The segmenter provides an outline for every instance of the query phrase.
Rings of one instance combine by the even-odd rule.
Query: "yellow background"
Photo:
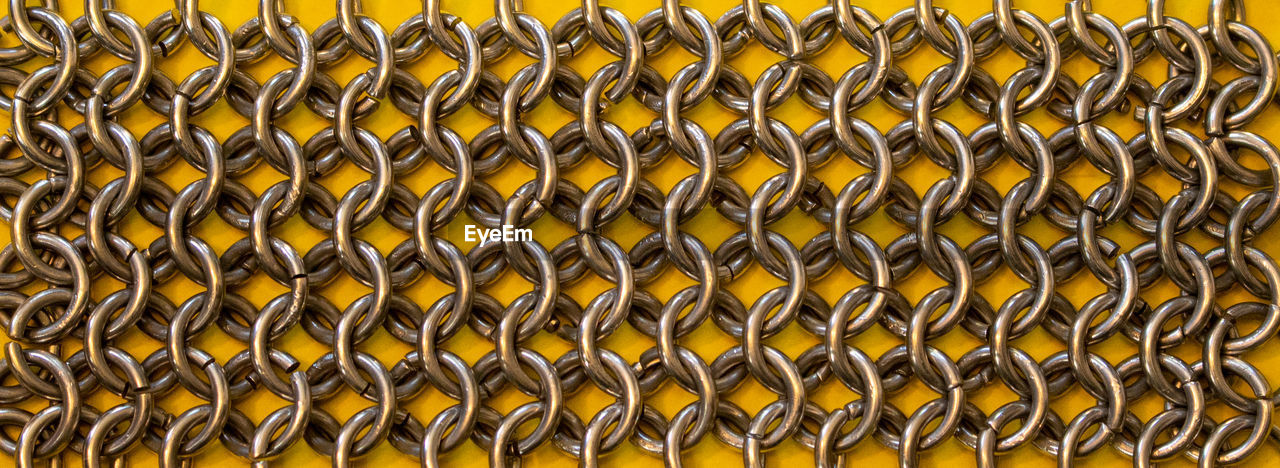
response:
[[[742,462],[738,452],[709,436],[683,456],[689,467],[736,466]],[[388,33],[421,8],[420,1],[367,1],[364,12],[379,20]],[[199,8],[217,16],[231,30],[257,14],[257,0],[203,1]],[[726,286],[746,304],[782,283],[755,266]],[[710,360],[736,343],[709,322],[681,341]],[[737,229],[709,208],[685,228],[714,248]],[[159,68],[175,81],[212,62],[187,43],[171,57],[159,59]],[[758,153],[728,174],[750,192],[763,180],[785,170]],[[222,103],[192,120],[222,139],[249,123]],[[335,15],[335,2],[284,1],[284,12],[299,18],[309,32]],[[969,466],[975,464],[973,452],[953,439],[921,456],[923,466]],[[813,62],[834,78],[865,57],[838,40]],[[382,331],[357,347],[391,366],[413,349]],[[755,43],[728,62],[751,80],[781,57]],[[625,325],[601,344],[633,361],[654,342]],[[277,344],[307,365],[329,349],[297,328]],[[800,246],[824,227],[798,210],[772,227]],[[602,115],[631,132],[657,116],[630,98]],[[386,104],[373,116],[357,123],[385,137],[415,121]],[[244,235],[212,215],[193,232],[221,251]],[[813,173],[835,191],[865,169],[839,156]],[[548,135],[575,117],[548,100],[524,118]],[[492,15],[493,2],[444,0],[442,11],[462,17],[473,28]],[[994,305],[1027,286],[1005,269],[977,289]],[[771,114],[801,131],[823,116],[795,97]],[[245,347],[212,326],[192,343],[224,360]],[[947,173],[922,157],[899,173],[919,193]],[[820,341],[794,325],[766,342],[794,357]],[[830,302],[861,281],[837,267],[830,276],[812,281],[810,286]],[[472,363],[493,346],[467,328],[444,346]],[[643,174],[664,190],[697,168],[670,156],[660,166]],[[386,252],[409,237],[380,220],[355,234]],[[328,124],[300,107],[278,123],[303,141]],[[713,134],[737,116],[709,100],[687,114]],[[866,440],[850,455],[853,466],[897,464],[897,453]],[[923,46],[908,58],[898,60],[916,83],[946,59]],[[771,466],[811,466],[811,452],[792,440],[766,455]],[[913,303],[944,282],[921,267],[897,286]],[[288,403],[261,390],[236,404],[255,422]],[[655,466],[661,460],[627,444],[602,458],[603,466]],[[326,235],[297,220],[272,232],[304,251]],[[425,58],[405,67],[426,83],[457,64],[435,49]],[[695,398],[670,384],[645,400],[669,417]],[[403,405],[423,421],[455,402],[430,389]],[[371,404],[348,389],[320,405],[341,421]],[[1274,41],[1279,37],[1268,0],[1247,1],[1248,22]],[[1012,343],[1041,359],[1066,347],[1041,329]],[[874,358],[902,341],[878,327],[850,341]],[[571,398],[570,406],[585,420],[613,400],[589,385]],[[776,397],[750,380],[729,397],[752,414]],[[369,290],[342,275],[340,281],[317,291],[341,308]],[[1145,1],[1095,2],[1095,10],[1122,24],[1144,13]],[[286,289],[260,274],[249,285],[232,290],[260,306]],[[1076,307],[1105,289],[1084,272],[1060,287]],[[982,176],[1003,193],[1029,173],[1007,159]],[[652,230],[627,216],[607,228],[605,233],[627,248]],[[696,58],[674,46],[645,61],[667,77]],[[585,189],[614,171],[590,156],[584,164],[563,174]],[[1085,195],[1106,179],[1082,161],[1060,176]],[[507,197],[518,184],[533,178],[532,169],[513,163],[488,180]],[[858,227],[884,245],[907,231],[880,213]],[[569,236],[573,229],[547,215],[532,227],[538,240],[550,248]],[[494,122],[467,108],[443,122],[467,138]],[[541,19],[548,28],[577,3],[528,0],[525,11]],[[346,162],[340,170],[320,181],[338,196],[369,175]],[[419,194],[450,174],[429,162],[411,175],[398,179]],[[614,58],[592,43],[584,53],[563,61],[585,76]],[[497,283],[482,290],[506,304],[532,286],[509,272]],[[414,466],[417,462],[385,444],[357,463],[366,466]],[[836,382],[829,382],[809,397],[830,411],[857,396]],[[1246,356],[1277,385],[1280,376],[1275,340]],[[1166,12],[1199,26],[1206,22],[1207,0],[1174,1]],[[1095,402],[1078,387],[1051,404],[1066,421]],[[173,4],[154,0],[122,0],[120,7],[145,24]],[[907,414],[936,395],[917,382],[889,399]],[[958,329],[932,342],[954,358],[982,343]],[[980,65],[1001,81],[1024,64],[1006,48]],[[949,9],[966,24],[990,10],[989,2],[939,0],[936,6]],[[987,412],[1016,398],[996,382],[968,398]],[[964,246],[987,231],[958,216],[939,230]],[[1027,446],[998,460],[1006,466],[1053,466],[1053,458]],[[906,118],[878,102],[854,113],[884,130]],[[448,290],[429,276],[401,293],[422,304],[430,304]],[[165,119],[138,105],[123,116],[123,122],[139,136]],[[479,466],[487,460],[480,448],[469,442],[443,458],[446,466]],[[671,268],[661,279],[644,287],[663,300],[692,282]],[[293,467],[329,463],[301,441],[276,462]],[[528,466],[567,466],[577,462],[548,444],[524,459]],[[162,234],[135,214],[122,230],[137,246],[144,247]],[[373,64],[353,54],[325,71],[342,84]],[[937,114],[968,132],[983,122],[982,117],[958,103]],[[555,360],[573,345],[543,332],[524,344]],[[197,466],[237,466],[248,463],[215,444],[196,458]],[[657,0],[634,1],[604,0],[603,5],[623,11],[632,21],[661,5]],[[1016,0],[1015,7],[1032,11],[1048,22],[1064,13],[1059,1]],[[180,276],[157,288],[177,304],[202,288]],[[1136,345],[1118,336],[1096,348],[1113,363],[1137,352]],[[610,286],[606,281],[591,276],[568,289],[581,305]],[[180,161],[160,175],[176,189],[201,177],[199,172]],[[135,330],[115,343],[142,357],[161,345]],[[257,193],[285,177],[263,164],[242,181]],[[1023,229],[1045,246],[1067,235],[1038,218]],[[275,55],[243,68],[261,82],[289,64]],[[1079,466],[1129,466],[1129,460],[1109,448],[1079,461]],[[486,68],[506,78],[533,60],[514,52]],[[691,0],[685,2],[714,20],[736,3],[729,0]],[[884,19],[911,4],[907,0],[855,2]],[[486,403],[504,413],[532,399],[511,389]],[[1101,233],[1130,248],[1146,240],[1126,226],[1111,226]],[[796,22],[826,3],[817,0],[779,2]],[[180,389],[163,400],[163,407],[176,414],[201,402]],[[1178,187],[1170,177],[1152,173],[1142,179],[1166,200]],[[1079,82],[1096,72],[1098,66],[1076,55],[1064,68]],[[1141,131],[1130,116],[1110,116],[1104,122],[1127,139]],[[1047,136],[1064,125],[1038,110],[1025,118]],[[1144,422],[1159,411],[1161,400],[1152,393],[1131,408]],[[1164,80],[1164,62],[1156,55],[1138,69],[1156,85]],[[1246,129],[1271,137],[1277,118],[1273,108]],[[1142,296],[1155,305],[1178,292],[1164,280]],[[123,62],[102,52],[85,64],[97,74]],[[104,163],[92,170],[91,182],[100,185],[121,175]],[[100,390],[87,400],[103,411],[123,400]],[[1275,463],[1278,445],[1273,441],[1250,459],[1250,463]],[[139,446],[128,459],[135,466],[155,466],[155,455]],[[103,275],[94,284],[95,299],[124,286]],[[1184,238],[1203,252],[1214,246],[1208,237],[1193,232]],[[68,19],[82,15],[81,2],[67,1],[59,12]],[[1174,351],[1189,362],[1198,359],[1198,346],[1188,344]],[[1216,403],[1210,412],[1218,421],[1233,412]],[[1270,233],[1255,244],[1275,256]],[[1224,180],[1224,188],[1238,198],[1248,191]],[[1225,304],[1248,299],[1235,291],[1219,299]],[[59,352],[70,357],[79,344],[69,342]],[[33,399],[23,407],[35,411],[48,403]],[[18,44],[10,32],[0,35],[4,45]],[[1218,72],[1220,80],[1234,76],[1226,66]],[[35,59],[27,68],[48,64],[48,59]],[[9,230],[3,228],[0,241],[8,242]],[[63,462],[81,463],[70,454]],[[64,229],[67,239],[79,235]],[[67,111],[63,118],[81,118]]]

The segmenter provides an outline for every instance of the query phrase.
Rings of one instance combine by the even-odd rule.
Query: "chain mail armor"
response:
[[[1276,52],[1257,27],[1275,12],[1257,11],[1250,26],[1238,1],[1210,0],[1207,16],[1184,20],[1153,0],[1137,18],[1109,18],[1085,0],[1066,1],[1051,19],[1002,0],[968,23],[930,0],[917,0],[885,18],[842,0],[805,12],[750,0],[721,13],[663,0],[639,17],[587,0],[560,18],[535,17],[517,0],[496,0],[484,22],[465,21],[432,0],[399,25],[367,15],[358,0],[338,0],[333,18],[309,30],[278,0],[260,0],[251,19],[236,27],[189,0],[150,19],[129,14],[111,0],[85,0],[82,10],[52,1],[6,0],[0,56],[0,106],[11,118],[0,143],[0,216],[9,239],[0,252],[0,323],[7,337],[0,362],[0,449],[18,466],[122,466],[127,455],[181,468],[212,449],[263,468],[289,450],[312,451],[339,468],[388,446],[428,468],[468,443],[481,448],[491,466],[514,466],[535,450],[553,450],[563,463],[595,468],[623,447],[646,454],[643,465],[683,466],[699,444],[722,444],[754,468],[785,443],[801,447],[815,466],[857,465],[850,452],[870,445],[894,452],[901,467],[943,463],[920,458],[945,443],[959,443],[984,468],[1017,450],[1034,450],[1068,468],[1115,449],[1136,467],[1186,457],[1204,467],[1263,463],[1280,444],[1279,389],[1263,375],[1280,326],[1280,267],[1267,250],[1280,209],[1280,150],[1260,133],[1279,87]],[[552,225],[572,232],[560,240],[512,238],[504,233]],[[178,53],[200,58],[195,72],[176,77],[161,66]],[[376,133],[375,113],[413,121],[394,132]],[[757,72],[736,68],[731,59],[747,52],[769,62]],[[464,223],[503,234],[480,243],[463,240]],[[288,65],[267,77],[244,70],[266,57]],[[571,115],[569,124],[550,129],[537,114],[548,108]],[[700,335],[732,340],[718,355],[700,351]],[[847,58],[840,67],[818,66],[816,58],[838,47]],[[324,123],[313,133],[285,129],[299,115]],[[624,126],[622,109],[639,109],[648,123]],[[599,67],[572,66],[587,52],[609,58]],[[904,179],[918,166],[939,175],[921,184]],[[250,416],[247,400],[276,401],[272,410]],[[800,108],[818,117],[800,124],[779,115]],[[134,113],[159,118],[150,129],[126,123]],[[796,220],[821,227],[812,236],[785,229]],[[591,181],[569,174],[582,165],[603,168]],[[747,404],[733,395],[748,387],[767,397]],[[588,411],[570,403],[587,395],[606,402]],[[815,285],[829,277],[845,278],[834,295]],[[394,232],[398,243],[380,249],[374,232]],[[910,60],[933,63],[917,77],[903,69]],[[325,351],[304,356],[286,334]],[[377,338],[408,350],[388,360]],[[695,217],[731,226],[710,236]],[[924,292],[907,291],[913,276],[933,279]],[[221,136],[208,128],[215,119],[240,128]],[[896,398],[910,387],[925,398],[915,405]],[[685,61],[668,73],[654,66],[663,57]],[[362,71],[338,78],[339,64],[358,64]],[[211,352],[210,340],[235,347],[230,355]],[[887,236],[875,219],[887,219],[902,232]],[[421,72],[425,62],[449,64],[440,72]],[[1064,411],[1068,394],[1089,404]],[[482,131],[457,130],[462,115]],[[195,404],[161,404],[178,393]],[[658,393],[687,403],[658,405]],[[751,274],[768,287],[742,287]],[[995,281],[1009,294],[983,293]],[[583,282],[605,286],[582,295]]]

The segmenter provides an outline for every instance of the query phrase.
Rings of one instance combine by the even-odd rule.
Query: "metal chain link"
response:
[[[766,452],[791,438],[810,449],[816,466],[841,466],[858,446],[878,443],[897,452],[902,467],[918,466],[921,454],[953,439],[971,448],[979,466],[995,466],[998,455],[1031,445],[1071,467],[1108,445],[1131,457],[1136,468],[1183,455],[1206,467],[1239,463],[1280,438],[1273,416],[1280,394],[1246,355],[1271,343],[1280,328],[1280,265],[1256,243],[1280,217],[1280,150],[1249,125],[1274,105],[1278,78],[1276,53],[1235,2],[1213,0],[1202,27],[1165,13],[1164,0],[1149,0],[1145,15],[1123,23],[1094,12],[1088,0],[1069,1],[1059,18],[1045,19],[1002,0],[970,24],[924,0],[885,18],[840,0],[796,20],[778,5],[747,0],[717,18],[671,0],[637,19],[590,0],[550,25],[524,12],[518,0],[495,0],[491,18],[475,26],[425,0],[422,11],[392,28],[365,14],[358,0],[337,0],[337,16],[309,32],[275,0],[260,0],[256,17],[233,29],[189,0],[150,20],[131,17],[107,0],[86,0],[84,16],[69,19],[54,2],[9,1],[3,29],[22,45],[0,51],[0,107],[13,117],[0,143],[0,213],[12,239],[0,252],[0,319],[7,335],[0,374],[0,449],[24,468],[78,453],[85,467],[116,466],[128,455],[148,451],[165,467],[184,466],[215,445],[261,467],[293,447],[306,446],[343,467],[385,443],[431,467],[468,440],[487,451],[491,466],[508,466],[549,444],[587,468],[627,443],[674,467],[698,444],[727,444],[740,452],[745,466],[763,466]],[[550,217],[576,233],[556,246],[508,238],[476,245],[449,233],[466,217],[489,229],[525,228]],[[222,103],[249,123],[221,142],[195,118]],[[781,284],[752,301],[730,293],[730,284],[756,265]],[[383,140],[361,122],[387,104],[416,122]],[[611,121],[611,107],[631,97],[659,117],[631,132]],[[635,362],[601,342],[624,325],[653,340]],[[717,246],[685,225],[709,209],[738,228]],[[715,357],[695,353],[690,334],[710,326],[732,337],[737,345]],[[744,187],[727,173],[760,156],[782,168],[755,187]],[[949,173],[926,187],[912,187],[899,176],[918,154]],[[385,255],[358,233],[379,219],[409,238]],[[363,343],[384,332],[415,349],[395,363],[379,361]],[[819,68],[810,60],[840,41],[863,55],[844,71]],[[186,77],[168,77],[158,64],[184,46],[207,58]],[[329,351],[307,365],[279,342],[298,329]],[[728,61],[755,42],[773,62],[752,80]],[[649,179],[671,153],[695,169],[665,191]],[[470,363],[449,342],[466,327],[487,339],[492,350]],[[564,172],[593,157],[615,171],[584,188],[567,179]],[[844,157],[867,170],[830,187],[814,174],[824,164]],[[783,103],[798,100],[824,116],[801,130],[775,116]],[[985,174],[1007,158],[1030,174],[1002,194]],[[749,381],[777,395],[752,414],[728,396]],[[529,114],[547,104],[578,116],[548,137]],[[838,297],[822,297],[812,283],[838,269],[861,280]],[[237,342],[238,354],[221,360],[197,344],[214,326]],[[1006,300],[990,302],[975,287],[1005,271],[1020,281]],[[604,233],[627,213],[650,230],[631,247]],[[493,121],[469,140],[444,122],[467,108]],[[513,160],[535,174],[507,196],[490,183]],[[614,400],[594,414],[577,414],[567,403],[590,385]],[[945,61],[915,83],[900,65],[923,48]],[[867,230],[868,218],[887,215],[910,232],[882,245]],[[406,71],[435,48],[457,66],[433,78]],[[788,216],[809,217],[824,229],[808,240],[783,235],[776,228]],[[944,284],[912,304],[900,287],[913,274],[937,276]],[[1100,284],[1082,305],[1064,298],[1060,285],[1083,273]],[[716,131],[688,115],[710,99],[735,120]],[[901,340],[877,357],[852,342],[877,327]],[[287,115],[309,113],[328,125],[309,137],[276,126]],[[244,414],[242,401],[268,392],[286,403],[258,421]],[[566,62],[594,45],[616,58],[582,75]],[[658,411],[651,399],[661,388],[677,388],[694,400],[675,413]],[[332,192],[319,180],[350,163],[364,176],[343,193]],[[795,356],[780,352],[777,335],[794,328],[820,343]],[[145,108],[166,120],[141,135],[124,127],[122,114]],[[450,175],[421,194],[401,181],[432,164]],[[320,405],[343,392],[368,401],[343,421]],[[195,227],[217,217],[238,241],[217,249]],[[531,285],[507,304],[490,295],[498,278],[515,275]],[[290,66],[260,82],[241,69],[271,54]],[[260,305],[240,295],[264,277],[288,291]],[[983,67],[999,52],[1026,63],[1002,82]],[[568,286],[589,276],[611,286],[583,303],[566,293]],[[645,289],[663,274],[693,283],[663,301]],[[304,224],[326,234],[314,247],[288,242],[281,231]],[[120,337],[138,330],[160,347],[148,356],[130,355]],[[668,77],[650,62],[675,48],[694,58]],[[955,331],[982,342],[959,356],[942,351],[940,338]],[[987,413],[974,403],[974,394],[1003,387],[1014,399]],[[933,395],[916,408],[898,407],[889,397],[913,384]],[[1100,343],[1118,336],[1137,351],[1115,363],[1098,354]],[[1073,186],[1061,176],[1079,165],[1104,174],[1098,187]],[[435,303],[418,303],[404,295],[430,278],[446,289]],[[886,132],[858,116],[879,105],[902,115]],[[196,169],[201,177],[180,187],[156,178],[174,164]],[[342,277],[358,282],[362,296],[341,304],[326,287]],[[179,389],[203,401],[175,415],[158,402]],[[180,277],[200,290],[178,303],[156,289]],[[1073,415],[1050,406],[1071,391],[1097,402]],[[261,165],[283,180],[257,194],[244,179]],[[942,116],[957,109],[982,116],[983,123],[967,134]],[[150,243],[123,232],[131,216],[164,232]],[[511,53],[534,59],[504,80],[491,68]],[[942,232],[961,217],[980,233],[966,246]],[[1039,360],[1024,350],[1033,331],[1050,338],[1055,351]],[[495,395],[515,390],[532,400],[504,413],[491,404]],[[1142,181],[1155,173],[1174,180],[1179,189],[1165,199]],[[573,348],[557,357],[533,343],[537,335],[555,335]],[[344,84],[328,72],[348,60],[369,66]],[[1111,225],[1140,233],[1130,249],[1102,234]],[[1068,60],[1088,63],[1098,71],[1079,83],[1063,70]],[[848,396],[841,407],[823,407],[812,395],[829,388]],[[1045,245],[1028,233],[1031,222],[1050,225],[1060,238]],[[85,66],[97,54],[125,62],[97,76]],[[1162,406],[1156,416],[1140,420],[1131,405],[1154,397]],[[448,400],[436,414],[410,410],[410,400]],[[1171,282],[1180,293],[1157,301],[1144,289]],[[1127,136],[1103,121],[1136,120],[1142,130]],[[1061,123],[1055,130],[1027,122],[1037,110]],[[100,410],[86,400],[109,393],[119,403]],[[1161,77],[1134,71],[1149,62],[1167,68]],[[1230,418],[1214,420],[1207,406],[1229,406]],[[90,291],[110,278],[118,291]],[[1237,201],[1225,186],[1248,188]]]

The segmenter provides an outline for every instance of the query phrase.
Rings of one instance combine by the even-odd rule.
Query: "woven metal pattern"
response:
[[[795,443],[817,467],[839,466],[868,444],[893,450],[901,467],[919,466],[922,454],[957,441],[980,466],[994,466],[1001,454],[1032,449],[1071,467],[1114,448],[1138,467],[1179,457],[1210,466],[1260,462],[1280,445],[1274,414],[1280,396],[1259,363],[1280,328],[1280,267],[1264,246],[1280,210],[1280,150],[1258,131],[1279,86],[1275,51],[1238,3],[1213,0],[1198,21],[1170,15],[1159,0],[1134,19],[1107,17],[1082,0],[1065,3],[1058,17],[1042,17],[1000,0],[972,22],[922,0],[887,16],[838,0],[799,16],[774,4],[747,0],[721,14],[667,0],[634,17],[591,0],[554,21],[529,15],[519,0],[497,0],[483,22],[467,22],[432,0],[399,25],[373,18],[357,0],[337,0],[335,17],[308,30],[278,0],[260,0],[252,20],[232,26],[195,0],[180,0],[156,18],[131,16],[107,0],[86,0],[83,10],[9,0],[2,26],[13,46],[0,50],[0,107],[12,117],[0,144],[0,211],[9,239],[0,253],[0,322],[7,336],[0,375],[0,449],[23,468],[74,459],[86,467],[111,466],[140,456],[166,467],[185,466],[215,448],[262,467],[289,451],[311,451],[341,467],[388,446],[429,468],[465,446],[479,447],[491,466],[514,466],[535,451],[553,450],[562,462],[594,467],[620,452],[641,453],[642,464],[681,466],[701,444],[729,446],[745,466],[762,466],[772,449]],[[200,56],[202,66],[179,77],[163,71],[169,56]],[[709,355],[695,343],[708,333],[728,337],[733,345]],[[769,66],[746,72],[731,61],[744,53],[768,56]],[[322,123],[315,132],[288,131],[282,122],[302,114]],[[239,129],[222,137],[207,129],[216,108]],[[412,122],[380,135],[371,123],[387,113]],[[244,71],[264,59],[286,64],[265,78]],[[923,164],[938,177],[909,185],[902,174]],[[776,115],[798,105],[816,116],[800,124]],[[710,216],[729,228],[710,236],[692,227]],[[930,71],[912,78],[901,65],[924,55]],[[550,107],[572,117],[550,129],[539,115]],[[820,228],[801,236],[782,227],[798,218]],[[586,411],[572,402],[592,392],[608,401]],[[570,66],[583,53],[608,56],[601,66]],[[147,130],[125,122],[139,112],[160,120]],[[270,397],[274,408],[251,416],[247,401]],[[926,396],[917,405],[894,399],[910,386]],[[903,285],[922,275],[934,281],[921,295]],[[234,343],[227,357],[206,350],[210,340]],[[1082,281],[1085,298],[1067,299],[1064,284]],[[983,294],[980,284],[1002,281],[1009,295]],[[606,168],[602,177],[571,177],[576,167]],[[1089,403],[1066,412],[1058,404],[1073,393]],[[1088,169],[1098,183],[1083,185],[1065,174]],[[318,354],[287,344],[286,336],[304,336]],[[766,278],[757,292],[739,286],[749,274]],[[674,55],[684,62],[667,73],[653,64]],[[840,68],[814,64],[831,53],[843,54]],[[764,397],[747,403],[735,395],[748,386]],[[833,295],[814,284],[843,277]],[[991,66],[997,56],[1015,59],[1010,71]],[[359,64],[360,72],[338,78],[340,64]],[[456,131],[460,119],[479,124],[479,132]],[[448,65],[428,74],[414,67],[427,62]],[[571,233],[548,242],[550,224]],[[893,342],[872,352],[867,336]],[[982,120],[962,131],[958,114]],[[233,242],[211,241],[210,225]],[[161,404],[178,393],[192,404]],[[180,166],[189,178],[160,177]],[[1029,353],[1033,340],[1053,352]]]

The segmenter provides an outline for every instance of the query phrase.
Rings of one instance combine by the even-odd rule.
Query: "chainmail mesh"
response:
[[[517,0],[497,0],[475,21],[427,0],[399,23],[367,13],[357,0],[325,4],[318,22],[312,6],[252,1],[236,27],[213,1],[180,0],[152,17],[100,0],[72,6],[9,0],[0,52],[0,107],[12,117],[0,143],[0,212],[7,240],[0,254],[0,321],[7,337],[0,362],[0,448],[18,467],[60,462],[96,467],[138,460],[167,467],[208,464],[202,453],[257,466],[303,451],[339,467],[386,449],[416,463],[509,466],[540,453],[553,464],[681,465],[714,444],[751,467],[790,446],[799,465],[858,465],[859,448],[891,452],[900,466],[996,463],[1028,452],[1044,463],[1072,466],[1114,451],[1136,467],[1186,457],[1206,466],[1276,463],[1275,335],[1280,328],[1280,267],[1268,252],[1280,206],[1280,151],[1264,135],[1279,82],[1265,5],[1246,21],[1244,4],[1212,0],[1206,16],[1173,14],[1158,0],[1125,19],[1076,0],[1038,14],[998,0],[968,22],[927,0],[887,8],[837,2],[804,9],[746,0],[725,10],[665,0],[626,13],[590,0],[558,17],[535,16]],[[957,443],[965,460],[929,456]],[[199,65],[175,72],[177,56]]]

